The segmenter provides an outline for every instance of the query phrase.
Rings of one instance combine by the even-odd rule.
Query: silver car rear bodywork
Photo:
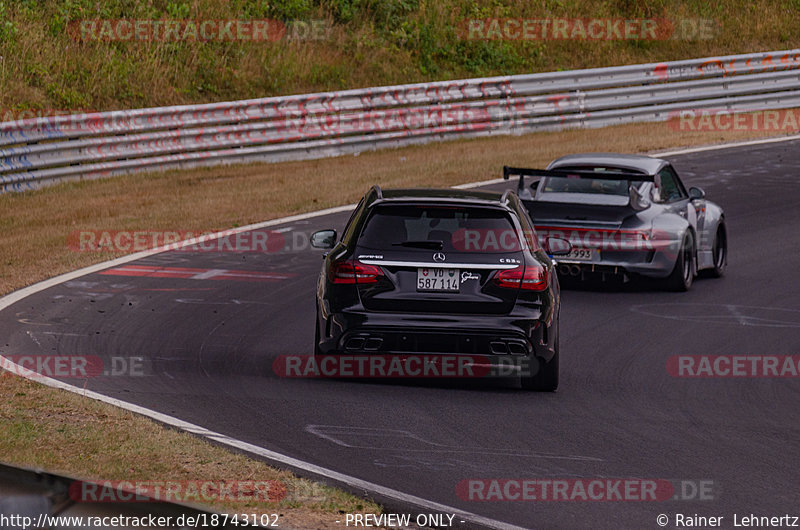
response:
[[[678,281],[678,290],[688,289],[694,276],[701,270],[707,270],[713,275],[720,277],[727,263],[727,236],[724,213],[721,207],[705,198],[705,193],[699,188],[686,189],[677,173],[668,161],[647,156],[606,153],[566,155],[554,161],[545,170],[505,167],[503,176],[519,175],[518,194],[529,211],[539,238],[555,237],[568,240],[573,250],[558,258],[560,275],[585,277],[593,273],[605,278],[609,275],[619,275],[627,279],[631,273],[672,282],[678,275],[677,268],[685,268],[683,282]],[[526,182],[525,177],[535,178]]]

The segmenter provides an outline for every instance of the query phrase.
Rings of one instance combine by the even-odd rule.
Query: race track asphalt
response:
[[[669,356],[685,354],[800,355],[800,184],[800,142],[787,142],[670,156],[687,186],[699,186],[726,211],[730,243],[729,269],[723,279],[698,279],[689,293],[670,293],[651,288],[575,287],[562,292],[561,335],[561,385],[555,394],[521,392],[515,380],[401,383],[282,378],[273,373],[272,362],[279,355],[312,353],[315,285],[322,252],[308,248],[304,238],[317,228],[342,228],[347,212],[277,226],[286,242],[297,238],[297,248],[266,253],[170,251],[125,265],[113,274],[96,273],[40,291],[0,312],[0,351],[4,355],[93,355],[104,359],[141,357],[142,376],[93,377],[86,381],[87,388],[168,414],[253,444],[385,486],[500,521],[530,528],[658,528],[656,516],[667,513],[673,529],[676,513],[724,516],[722,527],[733,527],[733,514],[799,515],[800,435],[800,378],[720,378],[694,379],[670,377],[665,366]],[[475,502],[460,499],[455,490],[461,480],[476,478],[540,479],[606,477],[687,480],[685,497],[696,497],[692,487],[705,480],[710,499],[676,499],[654,502],[515,501]],[[168,268],[162,277],[147,276],[147,267]]]

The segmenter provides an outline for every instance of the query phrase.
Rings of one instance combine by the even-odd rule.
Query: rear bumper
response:
[[[677,251],[671,250],[671,246],[661,250],[648,250],[600,252],[600,258],[592,261],[577,261],[555,258],[557,262],[557,270],[562,277],[577,276],[585,276],[589,274],[610,274],[614,275],[633,274],[654,278],[666,278],[674,268],[677,257]]]
[[[320,335],[319,351],[324,354],[415,354],[484,355],[492,357],[538,357],[548,361],[553,357],[554,327],[541,320],[541,313],[537,310],[530,310],[527,316],[491,316],[400,313],[375,313],[360,311],[346,311],[330,314],[327,319],[323,315],[319,317]]]

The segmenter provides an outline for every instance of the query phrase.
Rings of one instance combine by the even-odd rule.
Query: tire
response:
[[[549,362],[545,363],[540,360],[539,369],[536,374],[528,376],[523,375],[520,380],[522,388],[526,390],[544,392],[552,392],[557,390],[559,382],[559,354],[558,335],[554,347],[555,353]]]
[[[721,222],[717,229],[712,250],[712,254],[715,266],[707,271],[709,277],[719,278],[723,276],[727,265],[727,255],[728,251],[727,240],[727,230],[725,224]]]
[[[694,263],[694,251],[693,238],[690,232],[687,232],[681,244],[673,271],[664,281],[665,288],[671,291],[680,292],[684,292],[689,290],[693,282],[695,270]]]

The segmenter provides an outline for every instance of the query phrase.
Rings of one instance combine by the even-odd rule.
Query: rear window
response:
[[[614,179],[604,178],[600,175],[607,172],[624,173],[640,175],[640,173],[622,168],[590,167],[576,166],[578,167],[560,167],[555,170],[568,172],[572,170],[599,173],[598,178],[573,176],[557,177],[544,177],[540,186],[540,191],[544,193],[574,193],[603,195],[628,196],[630,185],[641,186],[640,182],[633,181],[626,179]]]
[[[542,192],[557,193],[572,193],[597,194],[627,196],[629,191],[630,181],[628,180],[582,178],[577,177],[546,177],[541,188]]]
[[[452,207],[428,205],[378,205],[373,209],[364,226],[358,240],[358,247],[380,250],[411,248],[457,252],[505,252],[521,250],[520,239],[507,212],[498,209],[477,207]]]

